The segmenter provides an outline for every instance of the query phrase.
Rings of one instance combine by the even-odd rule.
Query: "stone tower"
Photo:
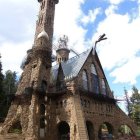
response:
[[[69,50],[67,44],[67,37],[65,36],[59,40],[59,45],[57,51],[57,59],[58,63],[52,67],[51,55],[52,57],[52,48],[53,26],[55,7],[59,0],[38,0],[40,4],[39,18],[37,22],[33,48],[27,51],[27,57],[22,66],[23,70],[15,97],[12,103],[0,133],[5,137],[18,130],[19,134],[14,137],[10,136],[10,139],[15,140],[17,139],[22,140],[99,140],[102,136],[102,125],[106,125],[108,134],[113,135],[116,140],[118,139],[118,130],[121,125],[125,124],[129,126],[135,135],[136,127],[133,122],[117,105],[108,83],[104,72],[97,54],[92,48],[74,57],[69,59]]]
[[[20,79],[17,91],[15,95],[15,97],[12,103],[7,116],[3,125],[2,128],[1,134],[5,134],[10,133],[16,128],[20,129],[20,133],[21,133],[23,138],[27,140],[36,140],[40,138],[40,133],[44,133],[41,135],[45,135],[45,134],[41,128],[44,124],[45,126],[46,121],[44,117],[45,115],[40,108],[40,102],[44,105],[47,100],[46,93],[48,90],[49,85],[50,81],[51,57],[52,53],[52,46],[53,30],[54,18],[55,10],[55,6],[58,2],[58,0],[38,0],[39,4],[40,2],[40,7],[38,19],[36,23],[36,28],[34,44],[32,48],[33,49],[28,50],[27,53],[27,57],[22,67],[23,68],[23,72]]]

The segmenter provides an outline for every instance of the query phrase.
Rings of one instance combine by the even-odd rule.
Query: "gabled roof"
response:
[[[84,64],[87,59],[87,58],[89,55],[92,49],[91,47],[90,49],[84,52],[77,56],[71,58],[67,61],[66,62],[62,62],[61,64],[64,74],[66,80],[69,79],[76,77]],[[58,73],[59,64],[56,65],[52,67],[52,72],[54,80],[56,80]]]

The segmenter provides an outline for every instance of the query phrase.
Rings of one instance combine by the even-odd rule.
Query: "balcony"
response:
[[[109,95],[104,95],[99,92],[100,93],[95,93],[95,92],[88,89],[86,89],[82,86],[80,85],[79,84],[78,89],[81,95],[87,96],[95,99],[96,100],[104,102],[116,103],[116,100],[115,99],[108,96]]]

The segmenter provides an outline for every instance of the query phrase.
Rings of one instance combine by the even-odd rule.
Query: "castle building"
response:
[[[123,124],[127,124],[135,135],[136,127],[133,122],[117,105],[108,83],[96,51],[92,48],[74,57],[70,58],[69,57],[70,50],[68,49],[67,36],[63,36],[59,41],[56,52],[57,56],[56,55],[57,64],[52,67],[52,48],[53,26],[54,22],[55,6],[60,1],[56,0],[37,0],[40,4],[39,17],[36,26],[35,38],[33,47],[27,51],[27,57],[23,67],[23,72],[21,76],[16,94],[4,123],[3,123],[1,132],[0,133],[5,140],[8,137],[14,140],[18,139],[31,140],[99,140],[102,135],[102,129],[103,123],[107,128],[108,134],[114,135],[117,139],[119,127]],[[19,133],[13,137],[14,130],[19,130]]]

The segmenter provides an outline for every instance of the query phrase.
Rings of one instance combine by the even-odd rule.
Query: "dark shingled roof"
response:
[[[87,59],[87,58],[89,55],[92,49],[91,47],[90,49],[82,53],[77,56],[70,58],[68,61],[64,62],[61,63],[62,68],[64,73],[65,79],[70,79],[77,76],[82,67]],[[58,72],[59,64],[58,64],[52,67],[52,75],[54,80],[56,80]]]

